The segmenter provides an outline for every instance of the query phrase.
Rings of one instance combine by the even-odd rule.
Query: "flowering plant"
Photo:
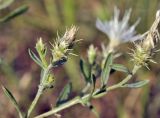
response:
[[[76,104],[80,104],[84,106],[89,108],[94,113],[96,117],[100,117],[96,110],[91,102],[92,99],[96,99],[102,97],[112,90],[119,88],[137,88],[141,87],[149,82],[148,80],[143,80],[133,83],[129,83],[129,82],[139,69],[144,66],[148,68],[148,62],[153,62],[153,54],[157,53],[156,46],[160,38],[159,35],[159,30],[160,18],[159,11],[157,12],[155,21],[151,27],[145,35],[135,35],[135,28],[140,20],[138,20],[133,26],[129,27],[128,22],[130,16],[131,10],[128,10],[121,21],[118,20],[120,12],[117,8],[115,8],[113,20],[104,22],[97,20],[96,25],[98,29],[107,34],[110,40],[108,47],[104,50],[100,54],[106,53],[106,56],[98,55],[98,48],[91,45],[90,46],[87,52],[87,60],[80,59],[80,68],[84,79],[86,83],[86,85],[79,95],[72,99],[69,98],[71,91],[71,83],[67,84],[62,90],[56,102],[55,106],[47,112],[34,117],[37,118],[43,118],[52,115],[57,115],[58,112],[62,110],[72,106]],[[41,38],[37,42],[35,48],[38,55],[29,49],[29,54],[35,63],[39,65],[41,69],[40,80],[37,93],[35,97],[27,111],[23,113],[18,104],[18,103],[13,95],[7,88],[2,85],[3,91],[14,105],[18,113],[20,118],[29,118],[32,116],[32,112],[37,104],[39,99],[46,90],[54,88],[54,84],[55,78],[54,74],[51,73],[51,69],[55,68],[64,64],[68,59],[70,55],[73,48],[77,41],[76,36],[78,29],[76,26],[72,26],[71,28],[67,29],[63,36],[58,36],[54,43],[51,43],[52,48],[48,50],[46,45]],[[122,64],[117,64],[114,62],[115,54],[115,48],[122,43],[130,41],[135,41],[139,39],[139,43],[135,42],[135,47],[130,54],[134,63],[132,71],[130,70]],[[113,85],[108,85],[109,78],[111,74],[116,71],[119,71],[127,74],[127,76],[119,82]],[[100,78],[100,86],[96,87],[96,83]]]

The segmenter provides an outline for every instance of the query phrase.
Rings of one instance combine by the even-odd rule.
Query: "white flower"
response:
[[[141,39],[143,37],[140,35],[136,35],[135,27],[137,26],[140,20],[139,18],[132,26],[129,26],[128,22],[130,18],[131,13],[131,9],[125,11],[125,13],[122,19],[120,20],[119,21],[120,10],[115,7],[114,10],[114,14],[113,18],[109,21],[104,21],[104,22],[99,19],[97,19],[96,23],[96,27],[101,31],[105,33],[109,38],[111,42],[110,43],[114,44],[116,46],[121,43],[128,42],[132,41],[131,42]]]

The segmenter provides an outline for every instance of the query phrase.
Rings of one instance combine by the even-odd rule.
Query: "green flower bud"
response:
[[[53,88],[55,80],[55,77],[51,74],[49,74],[47,78],[43,84],[43,85],[45,88],[45,89],[49,88]]]
[[[43,42],[41,37],[36,44],[36,47],[35,47],[38,53],[44,56],[45,56],[46,52],[46,48],[44,43]]]
[[[88,53],[88,59],[90,64],[93,64],[94,63],[96,58],[96,54],[97,48],[96,48],[92,45],[90,45],[87,53]]]

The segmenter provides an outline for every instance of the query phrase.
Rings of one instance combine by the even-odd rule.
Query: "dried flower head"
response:
[[[76,40],[75,36],[78,30],[77,27],[73,26],[69,29],[66,29],[66,31],[63,37],[59,37],[59,35],[54,43],[53,45],[52,43],[53,48],[51,49],[52,53],[52,62],[54,65],[55,66],[60,65],[67,61],[68,55],[73,53],[70,53],[71,49],[72,51],[73,46],[76,41],[75,38]]]
[[[119,21],[120,11],[116,6],[114,9],[114,14],[113,18],[109,21],[104,21],[104,22],[99,19],[96,22],[96,26],[97,28],[108,36],[110,41],[110,46],[113,47],[114,47],[120,44],[121,43],[127,42],[131,41],[131,42],[141,39],[141,35],[136,35],[135,27],[137,26],[140,20],[139,18],[132,26],[131,25],[130,27],[128,22],[130,18],[131,13],[131,9],[130,9],[124,12],[126,13],[124,15],[121,21],[120,19]]]
[[[160,33],[159,35],[160,29],[160,10],[158,10],[156,14],[156,18],[153,24],[147,34],[145,38],[144,39],[143,43],[143,47],[149,50],[150,50],[154,49],[156,45],[160,39]]]
[[[145,66],[148,68],[148,62],[152,62],[155,63],[155,62],[152,58],[153,56],[158,50],[157,51],[155,47],[156,45],[160,39],[159,33],[160,31],[159,32],[160,26],[160,11],[157,11],[156,16],[156,18],[153,24],[147,33],[146,37],[138,44],[135,44],[135,50],[132,50],[131,56],[134,58],[132,59],[136,65],[140,65]]]

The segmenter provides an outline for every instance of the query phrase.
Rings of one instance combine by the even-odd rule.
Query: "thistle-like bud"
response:
[[[139,43],[141,44],[135,44],[135,50],[132,50],[132,53],[129,54],[133,57],[132,58],[131,60],[135,63],[133,64],[140,66],[144,66],[148,68],[148,62],[155,62],[152,60],[152,56],[150,55],[150,51],[149,51],[144,48],[143,48],[142,44],[144,43]]]
[[[55,42],[56,43],[52,44],[53,48],[51,49],[52,53],[52,60],[53,66],[56,66],[61,65],[67,61],[68,57],[68,56],[70,53],[70,52],[72,49],[75,42],[75,38],[76,40],[75,36],[77,32],[77,28],[74,26],[73,26],[69,29],[67,29],[63,37],[59,37],[59,35]]]
[[[95,61],[96,57],[96,54],[97,48],[96,48],[92,45],[90,45],[88,51],[87,50],[88,55],[88,59],[90,64],[92,65]]]
[[[152,56],[157,52],[155,48],[156,45],[160,39],[159,33],[160,31],[160,11],[157,11],[156,18],[153,24],[149,30],[146,37],[139,43],[141,44],[135,44],[135,48],[137,49],[133,50],[132,49],[133,53],[131,54],[133,58],[134,59],[132,59],[136,65],[146,66],[148,69],[148,62],[151,62],[156,63],[154,62],[156,61],[152,60]]]

